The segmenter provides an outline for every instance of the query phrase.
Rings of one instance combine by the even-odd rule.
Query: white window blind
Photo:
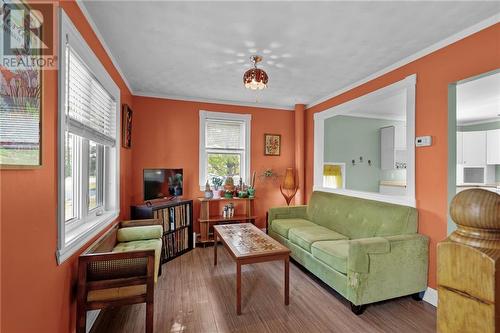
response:
[[[115,146],[116,121],[115,117],[116,111],[116,103],[112,96],[105,90],[85,64],[80,59],[78,55],[67,45],[67,81],[66,85],[67,89],[66,120],[68,130],[73,133],[104,145],[111,146]]]
[[[227,121],[207,119],[206,126],[206,147],[209,148],[234,149],[244,149],[244,133],[243,122]]]

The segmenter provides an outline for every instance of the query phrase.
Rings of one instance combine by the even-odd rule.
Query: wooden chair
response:
[[[86,333],[86,311],[139,303],[146,303],[146,333],[153,333],[154,304],[155,264],[155,250],[151,249],[120,252],[112,252],[117,244],[117,234],[119,229],[132,227],[162,224],[160,220],[135,220],[131,221],[123,221],[108,231],[79,256],[78,273],[77,308],[77,333]]]

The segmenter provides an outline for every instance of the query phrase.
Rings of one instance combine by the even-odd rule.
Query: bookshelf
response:
[[[192,221],[193,211],[193,200],[174,199],[167,201],[165,200],[153,202],[149,205],[144,204],[131,206],[131,213],[132,219],[148,219],[153,218],[161,220],[164,232],[163,237],[162,263],[167,262],[189,251],[193,248],[193,225]]]
[[[198,198],[200,205],[200,216],[198,220],[200,227],[200,234],[196,242],[204,245],[213,243],[213,225],[248,222],[255,224],[256,217],[254,214],[254,198],[238,198],[220,198],[214,199]],[[231,203],[234,205],[237,212],[233,217],[222,217],[222,206],[226,205]]]

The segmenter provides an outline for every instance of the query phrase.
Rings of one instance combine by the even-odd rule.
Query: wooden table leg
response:
[[[286,256],[285,260],[284,261],[284,289],[285,305],[289,305],[289,256]]]
[[[217,251],[218,237],[217,233],[214,229],[214,266],[218,265],[217,264]]]
[[[237,315],[240,315],[241,313],[241,265],[239,261],[236,262],[237,267],[236,276],[237,281],[236,282],[236,291],[237,297],[236,301]]]

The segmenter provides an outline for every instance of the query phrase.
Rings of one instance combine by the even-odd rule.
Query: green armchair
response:
[[[77,314],[77,333],[86,333],[86,311],[138,303],[146,303],[146,333],[153,333],[154,301],[154,286],[161,271],[161,256],[163,229],[160,220],[135,220],[131,221],[123,221],[108,231],[79,256],[78,267]]]

